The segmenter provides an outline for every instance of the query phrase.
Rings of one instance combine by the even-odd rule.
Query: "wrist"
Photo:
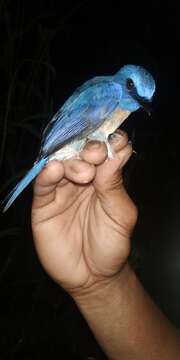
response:
[[[111,302],[116,299],[116,295],[119,298],[120,295],[124,293],[125,289],[129,287],[130,283],[136,279],[135,274],[127,262],[120,272],[110,277],[105,278],[95,282],[94,284],[87,288],[78,290],[70,294],[79,307],[88,305],[92,305],[98,306],[98,302],[101,307],[103,302]]]

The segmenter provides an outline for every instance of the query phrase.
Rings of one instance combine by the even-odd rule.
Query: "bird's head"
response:
[[[125,65],[113,76],[116,82],[120,83],[122,90],[122,94],[120,106],[123,110],[134,111],[141,107],[150,114],[151,112],[151,103],[153,95],[155,91],[155,82],[153,78],[149,72],[141,66],[131,65]]]

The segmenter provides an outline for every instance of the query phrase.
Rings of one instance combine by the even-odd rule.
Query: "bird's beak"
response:
[[[151,101],[150,101],[143,97],[139,96],[137,92],[135,91],[131,93],[131,96],[137,101],[144,111],[146,111],[148,114],[150,116],[152,112]]]
[[[148,113],[149,117],[151,115],[152,111],[151,102],[148,100],[139,96],[137,100],[140,105],[144,111]]]

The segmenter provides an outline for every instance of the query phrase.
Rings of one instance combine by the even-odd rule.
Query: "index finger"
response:
[[[37,177],[34,183],[34,197],[43,197],[53,193],[57,185],[62,179],[64,175],[64,167],[62,162],[55,160],[51,160],[46,166]]]

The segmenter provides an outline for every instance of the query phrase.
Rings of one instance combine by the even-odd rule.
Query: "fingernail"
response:
[[[92,150],[93,150],[97,149],[101,147],[101,142],[99,141],[90,141],[92,142],[88,142],[85,146],[85,149]]]
[[[122,136],[124,135],[122,135],[118,132],[119,133],[115,133],[111,134],[110,139],[111,142],[116,142],[116,143],[120,141],[121,139],[122,141]]]

